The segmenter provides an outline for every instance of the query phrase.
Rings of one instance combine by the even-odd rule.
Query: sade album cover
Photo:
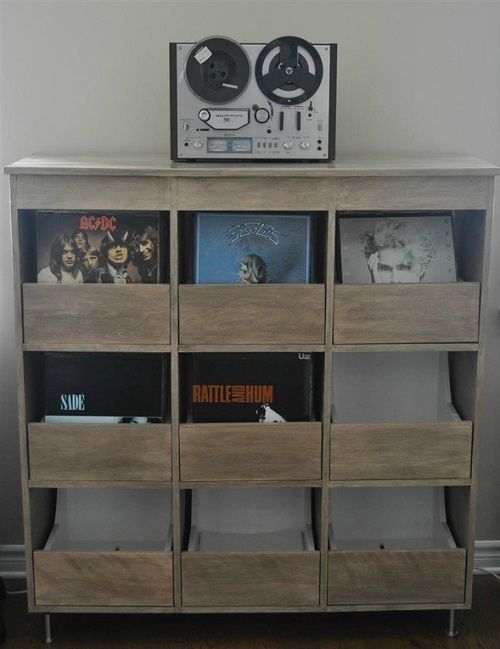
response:
[[[170,383],[169,376],[168,357],[159,354],[137,353],[81,353],[49,352],[45,355],[45,382],[44,416],[49,417],[65,417],[69,416],[90,417],[116,417],[128,419],[146,418],[157,421],[164,421],[167,414],[167,397]]]

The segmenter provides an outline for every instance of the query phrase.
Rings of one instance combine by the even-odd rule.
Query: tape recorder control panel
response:
[[[226,37],[208,37],[197,43],[170,43],[171,124],[171,156],[173,160],[221,160],[300,161],[305,160],[329,161],[335,158],[336,50],[335,44],[312,44],[305,40],[294,36],[284,36],[276,39],[267,44],[240,44]]]

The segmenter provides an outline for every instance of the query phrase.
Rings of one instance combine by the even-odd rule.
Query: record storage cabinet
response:
[[[31,157],[7,166],[11,187],[19,390],[19,422],[29,611],[34,612],[191,612],[326,611],[402,609],[464,609],[471,605],[477,489],[478,421],[483,370],[487,283],[494,183],[498,168],[473,158],[339,161],[335,165],[173,164],[161,155],[141,158]],[[318,241],[321,283],[294,285],[195,285],[183,283],[184,245],[180,245],[183,219],[193,211],[312,211],[322,220],[324,237]],[[33,211],[38,209],[85,210],[157,210],[169,221],[170,269],[169,284],[97,285],[49,285],[36,283]],[[180,374],[185,353],[236,352],[313,352],[321,367],[317,421],[276,424],[189,424],[183,419]],[[41,423],[43,390],[40,357],[46,352],[151,352],[170,356],[170,422],[139,426]],[[343,211],[452,211],[459,282],[451,284],[342,285],[335,279],[336,216]],[[453,400],[460,422],[331,423],[333,368],[339,354],[441,352],[448,356]],[[311,488],[315,550],[306,552],[188,552],[189,521],[188,495],[193,489],[266,488]],[[337,489],[445,487],[447,521],[457,547],[442,549],[338,549],[329,547],[330,511]],[[172,545],[159,550],[93,551],[44,549],[54,525],[57,489],[166,490],[171,500]]]

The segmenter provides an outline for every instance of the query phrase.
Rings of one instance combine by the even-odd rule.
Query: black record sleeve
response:
[[[87,416],[143,417],[165,421],[167,417],[167,395],[169,391],[168,357],[156,354],[56,353],[45,353],[45,393],[44,414],[55,416],[79,415]]]
[[[187,388],[187,400],[190,407],[189,416],[193,422],[259,422],[266,423],[288,421],[310,421],[312,417],[313,364],[310,353],[255,353],[249,354],[207,353],[193,355],[191,361],[191,370]]]

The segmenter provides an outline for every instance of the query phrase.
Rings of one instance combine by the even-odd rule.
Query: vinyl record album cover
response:
[[[339,226],[341,273],[342,282],[346,284],[381,283],[456,282],[457,278],[451,214],[429,215],[416,215],[396,213],[381,213],[364,217],[354,216],[340,216],[338,220]]]
[[[213,284],[299,283],[311,283],[312,229],[312,218],[309,214],[217,213],[196,213],[195,220],[194,283]]]
[[[167,281],[166,273],[168,244],[166,219],[156,212],[49,211],[41,210],[37,212],[37,279],[39,283],[155,283]]]
[[[288,421],[310,421],[312,417],[312,399],[313,369],[311,355],[307,353],[254,353],[248,354],[207,353],[192,355],[190,378],[187,391],[191,417],[193,422],[249,422],[276,423]]]
[[[159,420],[165,420],[169,380],[168,363],[167,358],[157,354],[73,353],[45,353],[45,397],[44,416],[59,416],[112,417],[127,418],[145,418]]]

